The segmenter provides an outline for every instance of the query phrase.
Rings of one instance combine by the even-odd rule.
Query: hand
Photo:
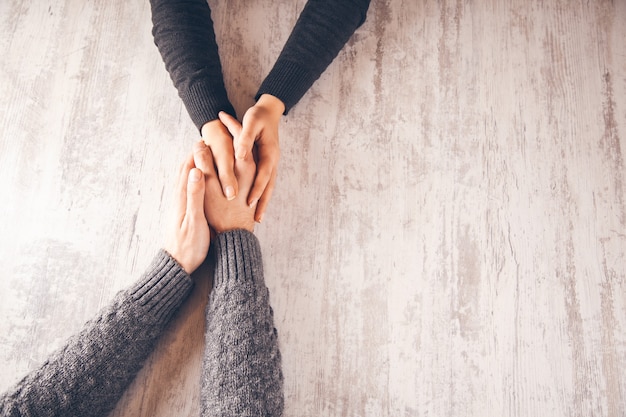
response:
[[[220,189],[220,183],[216,172],[211,148],[207,147],[204,142],[200,141],[194,145],[194,160],[196,165],[206,167],[205,176],[205,194],[204,209],[206,218],[211,228],[218,233],[236,229],[245,229],[253,233],[254,227],[254,215],[255,209],[247,204],[246,197],[251,188],[255,177],[256,167],[252,158],[235,161],[234,170],[241,192],[232,200],[226,199]]]
[[[234,146],[236,159],[245,159],[252,155],[252,148],[256,142],[257,148],[258,164],[256,178],[252,189],[247,198],[248,204],[253,207],[256,205],[255,220],[261,222],[275,185],[278,164],[280,156],[278,129],[281,116],[285,109],[283,102],[274,96],[264,93],[259,99],[256,104],[247,110],[243,118],[240,134],[233,132],[233,124],[236,120],[224,112],[219,114],[220,119],[234,137]]]
[[[211,167],[213,167],[213,160],[215,165],[224,196],[230,200],[235,198],[238,193],[238,183],[234,171],[234,158],[233,139],[226,126],[218,119],[205,123],[202,127],[201,131],[204,143],[210,148],[213,156]],[[208,168],[207,166],[195,165],[200,169],[206,173]]]
[[[189,275],[198,268],[207,256],[210,242],[210,230],[203,209],[205,193],[205,184],[201,170],[194,167],[193,155],[190,155],[180,169],[178,176],[176,188],[176,198],[174,220],[164,249],[181,265]]]

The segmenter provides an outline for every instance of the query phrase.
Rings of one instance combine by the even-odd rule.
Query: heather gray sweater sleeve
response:
[[[215,269],[214,284],[207,309],[206,346],[202,384],[201,406],[202,416],[273,417],[282,415],[284,402],[283,391],[283,382],[277,336],[273,321],[273,313],[269,303],[269,293],[264,283],[261,253],[258,241],[254,235],[244,230],[235,230],[218,235],[214,243],[217,260]]]
[[[11,390],[0,397],[0,416],[106,416],[114,407],[153,349],[157,340],[176,311],[191,291],[193,281],[165,251],[160,250],[140,280],[131,288],[118,294],[110,305],[93,320],[87,323],[82,331],[68,341],[67,345],[55,353],[38,369],[29,374]]]

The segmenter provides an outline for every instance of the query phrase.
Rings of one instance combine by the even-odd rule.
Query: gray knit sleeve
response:
[[[269,303],[269,292],[264,283],[261,253],[258,241],[252,233],[244,230],[234,230],[218,235],[213,244],[217,257],[214,280],[214,287],[211,293],[207,310],[206,345],[202,385],[202,416],[282,416],[284,403],[282,370],[276,331],[274,327],[272,310]]]
[[[105,416],[112,410],[127,387],[134,378],[155,345],[157,339],[192,288],[192,279],[166,251],[160,250],[140,280],[131,288],[118,294],[110,305],[93,320],[87,323],[82,331],[68,341],[67,345],[55,353],[38,369],[29,374],[11,390],[0,397],[0,416]]]

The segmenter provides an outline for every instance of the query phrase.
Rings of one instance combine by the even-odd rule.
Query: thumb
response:
[[[246,157],[252,150],[257,134],[254,128],[254,126],[250,126],[250,124],[243,125],[243,127],[240,135],[234,140],[234,144],[235,154],[236,159],[245,159]]]
[[[248,138],[249,134],[244,132],[247,130],[236,119],[226,112],[220,112],[218,116],[221,122],[226,126],[233,138],[233,145],[236,159],[244,159],[248,152],[251,150],[254,139],[253,137],[251,141]],[[248,141],[251,142],[249,146],[245,146]]]
[[[203,174],[201,170],[197,168],[194,168],[190,170],[188,177],[187,190],[187,199],[186,216],[188,221],[195,222],[206,221],[204,214],[204,207],[205,181],[203,181]]]
[[[235,138],[239,136],[241,132],[242,128],[240,122],[231,115],[221,110],[218,115],[218,116],[223,125],[227,128],[230,134]]]
[[[256,130],[255,132],[256,126],[247,120],[251,120],[244,115],[244,125],[241,124],[231,116],[225,113],[220,113],[219,116],[221,121],[227,128],[233,137],[233,145],[236,159],[245,159],[247,155],[251,152],[253,146],[257,135]]]

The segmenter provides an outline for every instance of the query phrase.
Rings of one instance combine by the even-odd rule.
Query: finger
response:
[[[187,200],[186,201],[187,187],[187,179],[190,171],[194,166],[193,155],[189,155],[180,167],[176,187],[175,217],[179,225],[181,224],[185,216]]]
[[[198,141],[194,146],[194,160],[198,168],[202,170],[207,178],[215,177],[219,180],[222,192],[227,199],[231,200],[235,198],[238,192],[238,182],[234,172],[234,159],[232,155],[232,145],[222,148],[220,142],[215,142],[211,147],[207,146],[203,141]],[[216,157],[212,149],[217,149],[218,157]],[[227,154],[225,155],[219,156],[221,151]]]
[[[240,135],[242,128],[241,123],[231,115],[223,111],[218,114],[220,120],[228,130],[231,135],[236,138]]]
[[[273,193],[275,185],[276,177],[276,172],[274,169],[272,176],[259,201],[257,207],[255,211],[255,221],[261,223],[263,219],[265,212]]]
[[[220,146],[212,147],[211,150],[213,155],[213,159],[216,167],[217,175],[221,184],[224,196],[229,200],[233,200],[236,196],[238,192],[238,183],[234,171],[234,158],[232,145],[232,141],[228,146]]]
[[[256,176],[253,187],[249,193],[247,203],[251,207],[258,203],[261,197],[265,192],[266,189],[272,178],[273,169],[272,164],[265,160],[261,160],[258,165]]]
[[[212,165],[217,173],[222,189],[224,196],[229,200],[234,199],[238,192],[238,183],[234,171],[234,160],[232,140],[230,136],[213,137],[208,146],[209,152],[207,151],[207,147],[204,143],[198,142],[194,147],[194,155],[198,154],[199,169],[204,168],[210,170]]]
[[[194,168],[189,171],[187,182],[186,209],[186,219],[193,224],[200,224],[207,221],[204,215],[204,205],[205,183],[202,172],[199,168]]]
[[[214,163],[213,156],[210,148],[200,141],[194,145],[194,152],[193,156],[197,167],[203,171],[206,180],[205,185],[205,195],[211,194],[212,195],[222,193],[221,187]]]
[[[240,192],[246,193],[246,196],[248,196],[253,185],[255,178],[257,170],[256,169],[256,164],[254,158],[248,158],[241,160],[235,160],[235,174],[237,177],[240,187]]]
[[[260,134],[255,117],[249,117],[247,118],[244,116],[242,128],[240,134],[234,138],[234,143],[235,155],[237,159],[245,159],[251,152],[256,139]]]
[[[211,148],[206,145],[203,141],[199,141],[194,144],[193,151],[193,159],[195,166],[203,172],[205,176],[216,176],[216,171],[212,153]]]

